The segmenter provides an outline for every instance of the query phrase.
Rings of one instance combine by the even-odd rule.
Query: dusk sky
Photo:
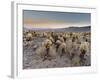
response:
[[[89,13],[79,13],[71,12],[73,13],[69,12],[60,12],[46,11],[40,11],[28,10],[24,10],[23,13],[23,19],[24,27],[31,28],[64,28],[72,26],[78,27],[89,26],[91,25],[91,14]]]

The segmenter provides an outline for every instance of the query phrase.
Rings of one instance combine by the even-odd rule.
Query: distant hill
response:
[[[91,26],[78,27],[77,27],[71,26],[73,27],[63,28],[58,28],[54,29],[42,28],[33,28],[29,30],[39,30],[46,31],[50,31],[63,32],[90,32],[91,30]],[[27,28],[24,28],[25,31]]]
[[[90,26],[86,26],[84,27],[70,27],[61,29],[61,31],[74,32],[90,32],[91,31],[91,27]]]

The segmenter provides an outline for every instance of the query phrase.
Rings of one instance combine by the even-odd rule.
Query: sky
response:
[[[64,28],[73,26],[77,27],[76,26],[78,27],[89,26],[91,25],[91,14],[89,13],[82,13],[68,12],[61,12],[47,11],[42,11],[28,10],[24,10],[23,13],[23,21],[24,27],[29,28]]]

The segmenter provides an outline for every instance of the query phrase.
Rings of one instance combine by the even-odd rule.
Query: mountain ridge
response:
[[[54,29],[48,28],[33,28],[31,29],[23,27],[25,28],[23,29],[36,30],[49,31],[55,31],[60,32],[58,31],[65,32],[88,32],[86,31],[90,32],[91,30],[91,26],[82,26],[84,27],[71,26],[72,27],[64,28],[58,28]]]

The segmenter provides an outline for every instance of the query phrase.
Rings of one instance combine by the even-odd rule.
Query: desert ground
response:
[[[74,67],[87,66],[91,66],[91,51],[90,53],[91,49],[90,47],[91,45],[91,33],[89,32],[57,32],[47,31],[27,30],[23,30],[23,69],[32,69],[49,68],[55,68],[70,67]]]

